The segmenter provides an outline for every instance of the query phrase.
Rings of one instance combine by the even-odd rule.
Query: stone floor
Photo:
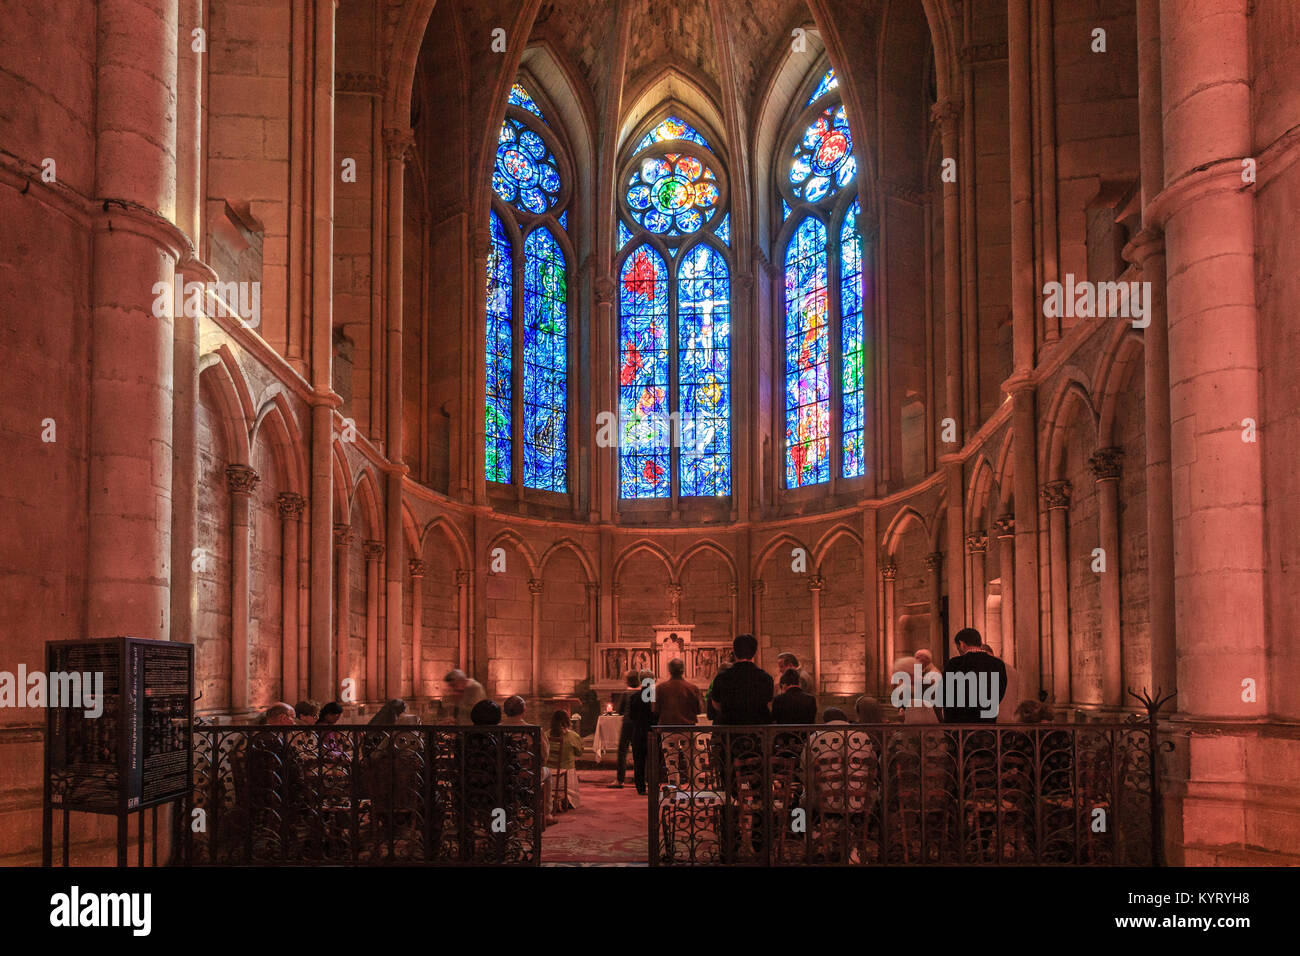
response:
[[[646,865],[648,857],[647,814],[646,798],[638,796],[632,784],[629,766],[627,787],[612,790],[607,785],[615,780],[613,769],[600,770],[578,769],[581,788],[581,806],[559,815],[556,823],[544,830],[542,844],[542,865]]]

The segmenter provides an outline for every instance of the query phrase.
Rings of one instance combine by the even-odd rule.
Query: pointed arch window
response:
[[[558,138],[546,120],[537,97],[519,82],[511,88],[493,170],[486,283],[486,380],[485,473],[488,481],[559,493],[568,492],[569,450],[568,429],[570,334],[568,207],[571,195],[569,166]]]
[[[620,499],[728,498],[732,492],[731,288],[729,198],[725,167],[694,124],[670,113],[648,128],[626,159],[619,183],[619,338],[618,481]]]
[[[784,138],[776,182],[784,220],[780,231],[784,269],[785,409],[785,487],[798,488],[830,482],[833,472],[843,479],[859,478],[865,474],[865,344],[863,318],[864,271],[856,177],[857,159],[834,68],[807,82],[812,91]]]

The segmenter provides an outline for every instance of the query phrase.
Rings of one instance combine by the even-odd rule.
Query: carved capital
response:
[[[1120,476],[1123,453],[1121,448],[1113,446],[1099,449],[1090,457],[1089,465],[1097,481],[1117,480]]]
[[[742,273],[734,276],[732,280],[733,287],[739,296],[749,296],[752,292],[755,282],[753,274]]]
[[[491,234],[489,229],[485,228],[476,228],[470,233],[471,248],[475,258],[486,261],[491,247]]]
[[[1048,509],[1068,508],[1070,503],[1072,488],[1071,484],[1066,478],[1045,483],[1040,489],[1040,495]]]
[[[1010,514],[1005,514],[996,518],[993,522],[993,529],[994,535],[1000,539],[1005,538],[1013,537],[1015,533],[1015,522],[1014,515]]]
[[[933,572],[937,572],[942,568],[943,560],[943,556],[942,552],[933,552],[925,556],[924,561],[926,568]]]
[[[353,541],[355,536],[350,525],[338,523],[334,525],[333,530],[336,546],[345,547]]]
[[[598,305],[611,305],[615,302],[617,290],[617,284],[614,278],[607,276],[601,276],[594,280],[593,287],[593,294]]]
[[[299,520],[305,507],[305,498],[301,495],[290,492],[281,492],[277,498],[279,512],[282,518],[292,520]]]
[[[417,559],[408,559],[408,567],[410,575],[413,579],[418,579],[424,577],[427,572],[427,565],[423,560]]]
[[[930,115],[931,122],[937,123],[942,129],[950,124],[955,125],[960,118],[962,110],[961,102],[954,98],[948,98],[937,102],[931,106]]]
[[[535,578],[529,578],[528,585],[530,593],[534,595],[541,595],[543,588],[543,580]]]
[[[413,133],[410,129],[386,128],[383,132],[383,142],[386,157],[391,161],[402,161],[406,159],[409,153],[413,151],[415,143]]]
[[[983,531],[975,531],[967,534],[965,540],[966,546],[968,553],[983,553],[987,552],[988,546],[988,534]]]
[[[825,586],[825,578],[821,575],[811,575],[808,579],[807,586],[810,591],[820,591]]]
[[[760,579],[756,579],[751,582],[751,591],[755,594],[761,594],[765,592],[765,582]]]
[[[464,588],[469,586],[471,574],[469,570],[459,569],[455,573],[455,578],[458,588]]]
[[[898,572],[898,566],[892,563],[889,563],[881,566],[880,571],[883,580],[887,582],[892,582],[896,580]]]
[[[611,596],[616,599],[621,595],[621,586],[616,583],[611,585],[610,590]]]
[[[371,539],[363,542],[362,550],[363,554],[367,561],[374,561],[383,556],[385,548],[383,542]]]
[[[734,597],[738,596],[738,586],[734,581],[729,584],[729,595],[734,598]]]
[[[260,477],[252,467],[240,464],[231,464],[226,469],[227,484],[229,492],[234,495],[250,496],[255,490],[260,482]]]
[[[600,586],[598,582],[586,582],[586,590],[589,599],[598,597]]]

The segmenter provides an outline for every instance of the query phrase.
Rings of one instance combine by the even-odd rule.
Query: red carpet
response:
[[[545,829],[542,841],[542,864],[648,864],[647,798],[636,794],[629,767],[627,785],[621,789],[611,789],[606,786],[616,778],[613,770],[579,770],[582,804],[580,808],[559,815],[555,824]]]

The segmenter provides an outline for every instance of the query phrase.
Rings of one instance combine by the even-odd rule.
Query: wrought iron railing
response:
[[[303,727],[251,726],[204,726],[194,730],[194,788],[185,816],[184,856],[193,865],[363,864],[452,865],[476,864],[539,865],[543,821],[539,727],[463,727],[407,726],[377,728],[338,725]]]
[[[885,865],[984,864],[1154,865],[1162,864],[1159,783],[1152,773],[1157,747],[1154,710],[1149,720],[1125,723],[992,725],[847,725],[654,728],[649,757],[649,837],[651,865]]]

